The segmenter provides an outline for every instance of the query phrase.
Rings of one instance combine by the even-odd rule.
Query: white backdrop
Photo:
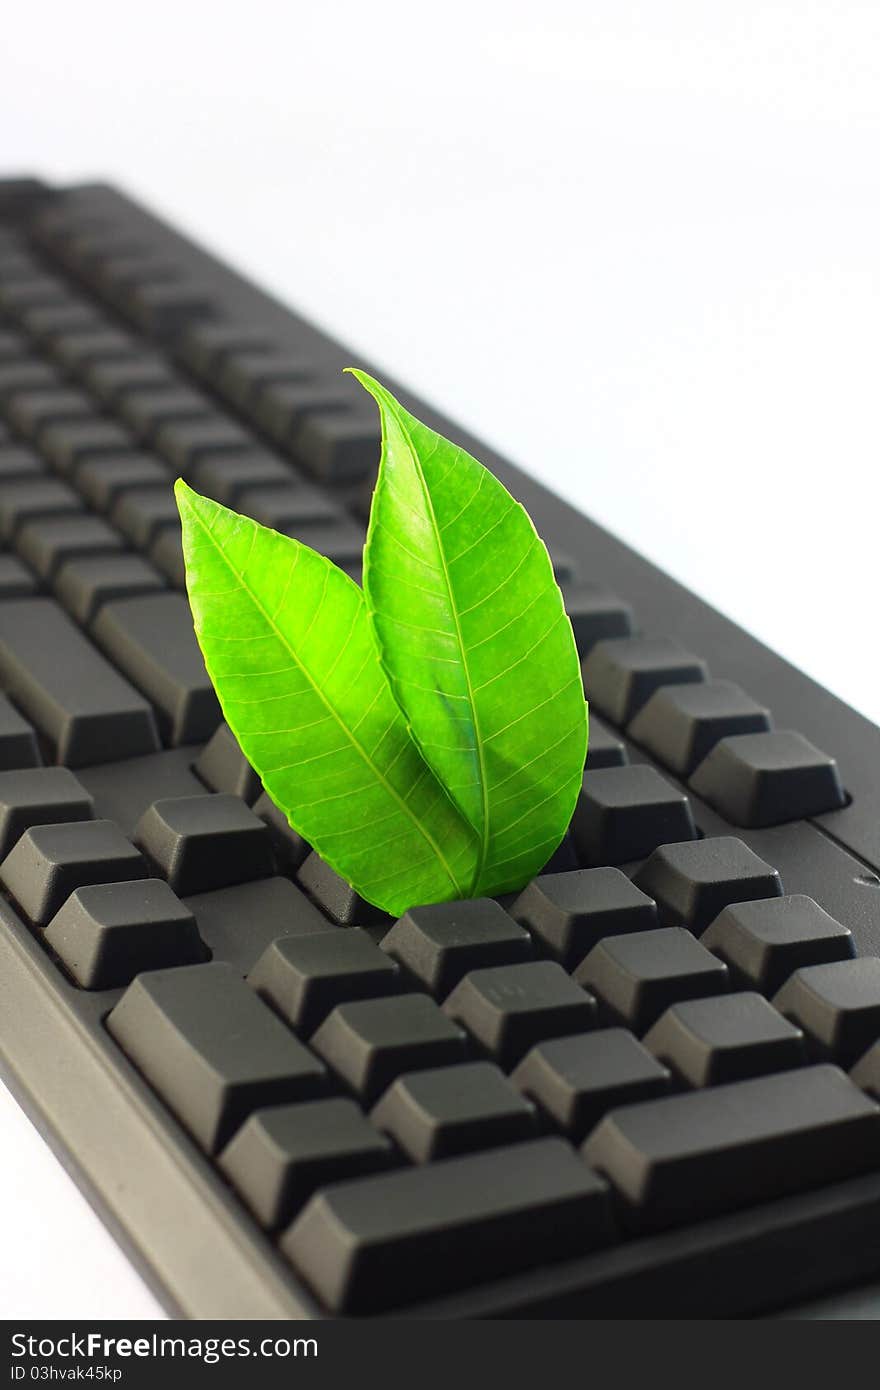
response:
[[[428,8],[386,0],[301,5],[290,0],[154,0],[140,8],[81,0],[14,6],[6,18],[0,108],[0,171],[32,171],[60,181],[99,177],[121,183],[277,293],[459,418],[874,719],[880,721],[873,596],[877,588],[878,435],[880,8],[874,3],[760,3],[472,0]],[[151,1316],[154,1305],[5,1095],[0,1102],[0,1198],[6,1235],[0,1253],[0,1316]]]

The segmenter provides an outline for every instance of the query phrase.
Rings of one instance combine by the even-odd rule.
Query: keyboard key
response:
[[[326,1072],[316,1057],[279,1021],[228,964],[215,962],[143,973],[134,980],[107,1019],[107,1029],[196,1141],[211,1155],[218,1152],[253,1111],[265,1106],[313,1098],[326,1088]]]
[[[155,801],[136,827],[135,840],[179,895],[196,894],[271,875],[274,867],[269,839],[264,825],[238,797],[220,794],[177,798]]]
[[[236,506],[239,511],[264,525],[283,533],[299,534],[305,524],[321,520],[335,521],[342,517],[340,510],[315,487],[288,478],[283,484],[250,487],[239,493]],[[363,547],[363,538],[358,531],[358,555]]]
[[[16,548],[23,559],[47,584],[52,582],[61,566],[69,560],[106,553],[117,553],[123,551],[124,543],[121,534],[100,518],[85,513],[55,518],[44,518],[27,523],[19,531],[16,540]]]
[[[225,354],[213,384],[216,390],[244,412],[251,414],[259,394],[263,387],[274,381],[307,382],[311,374],[309,365],[305,358],[272,350],[247,349],[242,351],[231,351]]]
[[[82,626],[88,626],[104,604],[115,600],[161,591],[165,586],[164,580],[147,561],[136,555],[123,552],[90,556],[66,562],[57,577],[54,587],[57,598]]]
[[[769,730],[771,726],[770,712],[734,684],[723,680],[686,685],[668,685],[656,691],[638,713],[628,728],[628,735],[680,777],[688,777],[721,739],[728,736]]]
[[[696,1087],[732,1082],[801,1065],[806,1061],[803,1033],[784,1018],[759,993],[747,992],[682,1002],[670,1007],[645,1035],[644,1046],[689,1085]]]
[[[263,791],[259,777],[247,760],[230,728],[224,721],[218,727],[203,749],[194,765],[195,772],[212,791],[226,793],[240,798],[249,804],[253,803]]]
[[[81,330],[65,331],[54,337],[49,347],[50,356],[66,371],[75,378],[81,379],[85,371],[93,362],[116,361],[137,357],[139,350],[137,340],[130,335],[108,327],[104,324]]]
[[[80,461],[76,469],[74,485],[90,505],[100,512],[110,512],[120,494],[135,489],[171,488],[171,479],[165,466],[151,455],[131,451],[105,456],[99,456]]]
[[[0,482],[6,482],[45,476],[45,471],[42,463],[36,454],[29,448],[17,445],[4,444],[0,438]]]
[[[868,1050],[851,1071],[851,1078],[856,1085],[870,1094],[876,1099],[880,1099],[880,1040]]]
[[[130,435],[114,422],[93,417],[56,422],[47,427],[40,435],[40,449],[56,470],[65,475],[72,475],[84,460],[101,458],[105,456],[128,456],[133,448]]]
[[[635,886],[625,874],[614,868],[595,868],[539,876],[524,889],[511,907],[511,915],[530,930],[538,939],[540,946],[568,969],[573,969],[603,936],[650,929],[658,925],[656,906],[652,899]]]
[[[666,1008],[682,1000],[710,996],[724,992],[729,988],[727,966],[711,954],[685,928],[661,928],[654,930],[607,938],[596,945],[575,973],[575,980],[596,995],[609,1021],[630,1027],[638,1034],[644,1033]]]
[[[647,702],[656,689],[664,686],[707,681],[708,675],[705,663],[684,650],[674,641],[643,638],[620,638],[601,641],[594,646],[583,664],[583,678],[588,701],[618,726],[626,726]]]
[[[32,727],[20,714],[4,695],[0,695],[0,771],[40,767],[42,760],[35,732]]]
[[[553,1122],[579,1143],[595,1126],[607,1111],[622,1105],[666,1094],[670,1088],[671,1074],[627,1029],[613,1028],[541,1042],[530,1050],[511,1076],[512,1083],[539,1106]]]
[[[627,1204],[632,1224],[642,1229],[655,1229],[694,1221],[841,1180],[875,1168],[880,1162],[880,1108],[865,1096],[834,1066],[816,1066],[629,1106],[607,1115],[582,1149],[588,1163],[607,1174]]]
[[[18,392],[6,401],[6,417],[19,435],[31,442],[41,440],[44,433],[55,424],[66,422],[95,422],[93,403],[89,397],[72,389],[61,389]]]
[[[291,453],[312,474],[326,484],[355,482],[377,472],[381,448],[379,428],[371,418],[345,411],[327,411],[307,415],[297,431],[291,445]]]
[[[277,806],[267,793],[263,791],[253,806],[254,813],[266,824],[279,868],[293,876],[311,852],[311,847],[290,825],[284,812]]]
[[[167,477],[165,481],[152,486],[133,487],[124,491],[117,499],[111,511],[111,521],[127,536],[134,546],[143,551],[147,550],[162,529],[180,527],[180,518],[170,481]]]
[[[26,597],[35,593],[37,586],[36,579],[16,556],[0,554],[0,600],[13,598]]]
[[[55,389],[63,384],[55,371],[48,364],[32,359],[24,358],[0,363],[0,413],[2,413],[2,403],[18,392],[36,389]]]
[[[149,281],[135,284],[127,297],[127,313],[141,329],[154,336],[171,339],[175,339],[189,321],[210,315],[214,308],[214,302],[209,289],[188,283],[168,283],[163,280],[154,283]]]
[[[703,944],[728,964],[734,977],[768,995],[776,992],[795,971],[804,966],[817,965],[853,957],[855,950],[852,933],[829,915],[818,903],[804,895],[792,895],[728,906],[715,920],[702,937]]]
[[[337,1004],[398,993],[401,987],[399,967],[374,944],[365,932],[354,928],[344,931],[322,932],[312,936],[283,937],[268,947],[248,976],[248,982],[296,1031],[306,1037],[313,1033]]]
[[[358,526],[343,520],[330,523],[305,522],[288,525],[283,528],[284,533],[300,541],[328,558],[355,578],[355,582],[360,582],[364,537]]]
[[[365,1103],[372,1104],[397,1077],[405,1072],[452,1064],[466,1060],[466,1034],[425,995],[405,994],[384,998],[373,998],[344,1003],[335,1007],[311,1038],[311,1047]]]
[[[633,612],[630,606],[594,584],[575,587],[566,587],[564,595],[566,612],[570,618],[579,654],[583,660],[598,641],[611,638],[624,638],[632,635],[634,628]]]
[[[312,381],[281,381],[268,384],[261,389],[254,407],[254,419],[263,431],[283,445],[289,444],[309,414],[330,409],[345,410],[348,392],[341,383],[322,385]]]
[[[239,453],[255,444],[255,440],[234,420],[217,413],[199,418],[174,419],[160,426],[156,436],[156,449],[169,463],[175,472],[188,476],[204,454],[215,456],[227,452]]]
[[[186,573],[183,552],[181,526],[167,527],[160,530],[149,549],[149,560],[173,588],[184,591],[186,586]]]
[[[71,822],[34,826],[23,834],[0,866],[0,881],[30,919],[39,926],[46,926],[74,890],[90,884],[114,883],[146,877],[146,866],[141,855],[113,822],[105,820],[80,820]]]
[[[737,735],[721,740],[697,768],[690,780],[692,789],[717,809],[734,824],[749,827],[762,827],[823,814],[842,807],[846,801],[835,760],[822,753],[800,734],[786,731]]]
[[[157,707],[164,734],[173,745],[206,740],[213,734],[222,717],[216,695],[204,667],[204,662],[195,637],[192,618],[186,597],[175,593],[159,593],[107,603],[101,610],[93,628],[95,639],[115,664]]]
[[[773,997],[774,1006],[806,1032],[821,1055],[830,1057],[844,1066],[850,1066],[880,1038],[880,957],[864,957],[799,968]]]
[[[650,766],[641,764],[603,769],[587,774],[571,823],[571,832],[582,862],[589,866],[614,865],[646,857],[660,845],[670,842],[696,839],[696,830],[688,798]]]
[[[141,353],[138,357],[124,359],[96,360],[86,365],[80,376],[85,384],[104,404],[112,409],[132,390],[159,388],[165,387],[171,389],[177,384],[170,367],[160,358]]]
[[[148,753],[159,747],[152,710],[141,697],[101,656],[54,601],[36,598],[9,601],[0,606],[0,676],[7,692],[34,726],[52,742],[59,762],[76,767]]]
[[[190,896],[185,901],[196,917],[201,935],[214,956],[234,963],[243,976],[251,971],[260,957],[276,939],[293,935],[312,935],[319,932],[335,934],[337,930],[290,880],[276,876]]]
[[[583,1032],[596,1025],[596,1000],[573,981],[557,963],[542,961],[473,970],[457,985],[444,1004],[444,1010],[450,1018],[463,1025],[482,1048],[507,1070],[516,1065],[530,1047],[547,1038]]]
[[[30,306],[22,310],[18,316],[18,322],[22,330],[43,349],[51,352],[51,347],[58,336],[67,333],[96,331],[105,323],[91,306],[72,300]]]
[[[247,488],[290,483],[292,475],[291,466],[273,454],[258,449],[250,449],[239,453],[208,453],[200,455],[193,467],[194,486],[201,492],[224,505],[238,509],[238,498]]]
[[[299,871],[298,880],[329,918],[340,925],[378,926],[384,923],[391,924],[391,917],[368,902],[313,851],[305,859]]]
[[[334,1313],[374,1313],[422,1298],[459,1290],[463,1285],[518,1272],[607,1246],[615,1236],[606,1186],[561,1139],[544,1138],[499,1149],[335,1185],[314,1195],[282,1239],[282,1250],[325,1305]]]
[[[0,482],[0,540],[8,544],[19,530],[28,520],[80,512],[82,507],[81,501],[73,490],[64,483],[48,476]]]
[[[117,403],[116,410],[137,439],[147,444],[156,440],[165,423],[216,418],[211,402],[199,392],[176,383],[172,386],[145,387],[131,390]]]
[[[414,907],[404,914],[382,939],[381,949],[399,962],[418,984],[439,999],[444,999],[469,971],[482,967],[511,964],[529,960],[533,953],[529,935],[493,900],[484,898]]]
[[[62,767],[25,767],[20,769],[0,772],[0,861],[6,857],[24,832],[34,826],[91,819],[95,815],[93,798],[71,771]]]
[[[655,850],[634,877],[634,883],[656,900],[662,921],[672,924],[684,923],[699,936],[723,909],[732,903],[769,898],[783,894],[779,872],[761,859],[740,840],[731,836],[720,836],[677,844],[667,844]]]
[[[258,351],[270,351],[272,346],[263,330],[208,320],[200,320],[186,325],[177,348],[179,357],[199,376],[210,377],[223,359],[235,352]]]
[[[622,766],[628,762],[628,755],[624,744],[590,710],[589,719],[589,735],[586,765],[586,772],[589,773],[600,768]]]
[[[318,1187],[394,1168],[399,1161],[391,1142],[368,1122],[355,1102],[345,1099],[328,1099],[262,1109],[251,1115],[219,1157],[219,1166],[263,1226],[273,1231],[287,1224]]]
[[[479,1149],[485,1149],[532,1138],[536,1132],[535,1108],[521,1096],[497,1067],[484,1061],[411,1073],[398,1078],[373,1109],[370,1117],[373,1124],[390,1135],[414,1163],[426,1163]]]
[[[82,887],[73,892],[46,927],[45,939],[79,985],[91,991],[126,986],[142,971],[204,962],[207,953],[201,941],[193,915],[162,880],[146,879]]]
[[[13,324],[19,322],[22,314],[29,308],[44,305],[63,304],[69,301],[63,282],[53,276],[34,274],[31,278],[17,277],[8,279],[0,277],[0,316]]]

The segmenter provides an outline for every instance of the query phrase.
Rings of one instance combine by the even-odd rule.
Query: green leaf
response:
[[[380,384],[361,371],[352,372],[378,402],[384,444],[365,553],[364,589],[384,668],[419,748],[477,833],[479,848],[469,895],[491,895],[519,887],[543,868],[568,826],[581,783],[587,745],[587,710],[574,638],[546,549],[525,511],[477,460],[415,419]]]
[[[327,862],[371,902],[398,916],[413,904],[467,896],[476,854],[474,833],[419,754],[381,668],[361,591],[346,574],[308,547],[202,497],[178,479],[175,490],[181,516],[188,589],[197,638],[228,723],[268,792],[295,828]]]

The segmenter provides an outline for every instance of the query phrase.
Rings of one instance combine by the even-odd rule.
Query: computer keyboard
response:
[[[187,1318],[740,1316],[792,1311],[803,1299],[880,1274],[880,731],[630,550],[392,382],[409,409],[480,457],[527,507],[548,544],[575,629],[592,713],[583,793],[565,840],[541,876],[504,900],[415,906],[396,922],[363,900],[285,823],[224,724],[193,635],[172,482],[180,474],[206,494],[323,551],[357,578],[380,440],[372,404],[342,370],[352,355],[110,187],[0,183],[0,1061],[5,1079],[169,1309]]]

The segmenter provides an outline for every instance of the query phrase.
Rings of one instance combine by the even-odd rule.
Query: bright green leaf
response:
[[[521,886],[543,867],[567,829],[581,783],[587,744],[587,713],[575,641],[548,555],[526,512],[477,460],[415,419],[377,381],[357,370],[353,373],[376,399],[382,420],[383,449],[365,553],[364,589],[386,674],[420,749],[476,831],[479,849],[469,895],[491,895]]]
[[[474,833],[418,752],[381,668],[361,589],[331,562],[295,540],[282,536],[197,494],[179,479],[175,489],[181,516],[188,589],[198,640],[228,723],[268,792],[295,828],[329,864],[370,901],[397,915],[413,904],[468,896],[476,854]]]

